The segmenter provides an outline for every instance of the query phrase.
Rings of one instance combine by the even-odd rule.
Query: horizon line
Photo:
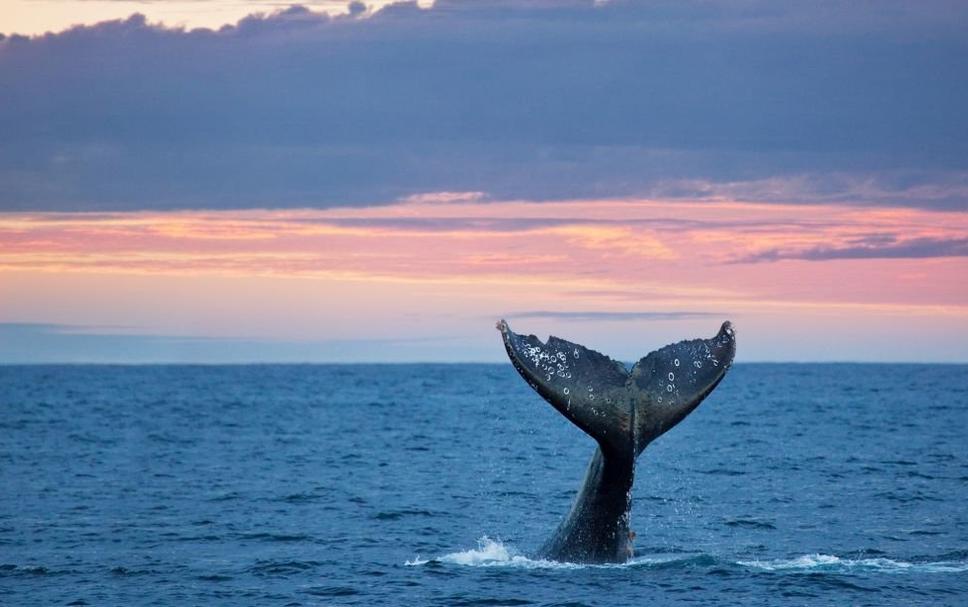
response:
[[[511,363],[498,361],[316,361],[219,361],[193,362],[169,361],[133,362],[82,361],[11,362],[0,361],[0,367],[82,366],[114,366],[135,367],[158,366],[195,366],[199,367],[210,366],[365,366],[370,365],[393,366],[442,365],[476,365],[503,366]],[[745,365],[946,365],[955,366],[968,365],[968,360],[946,361],[913,361],[907,360],[895,361],[857,360],[751,360],[747,361],[735,362],[730,366]],[[636,361],[617,361],[626,364],[634,364]]]

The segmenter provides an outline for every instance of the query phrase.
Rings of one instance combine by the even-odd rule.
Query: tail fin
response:
[[[635,365],[630,373],[623,364],[590,349],[552,336],[544,344],[534,335],[524,336],[514,333],[503,319],[498,323],[509,358],[522,377],[546,400],[567,418],[597,441],[606,455],[637,456],[649,443],[687,416],[721,381],[732,362],[735,352],[735,334],[730,323],[725,322],[716,337],[679,342],[650,353]]]
[[[735,353],[735,332],[730,322],[725,322],[716,336],[707,340],[700,339],[684,341],[664,347],[642,358],[631,370],[629,385],[635,408],[635,420],[636,454],[640,453],[647,444],[684,419],[721,381],[732,364]]]

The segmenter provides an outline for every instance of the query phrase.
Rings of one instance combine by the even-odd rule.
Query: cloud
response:
[[[855,239],[845,246],[828,246],[793,249],[775,248],[762,251],[738,259],[736,263],[766,262],[782,260],[796,260],[819,261],[845,259],[906,259],[953,257],[968,257],[968,238],[919,238],[900,240],[894,235],[875,235],[860,239]]]
[[[924,171],[920,172],[890,171],[877,174],[832,171],[822,174],[788,175],[738,181],[711,181],[706,179],[661,181],[650,189],[649,195],[659,198],[687,198],[693,200],[727,201],[734,200],[785,203],[808,203],[815,204],[853,202],[871,205],[908,206],[941,209],[968,209],[968,172]]]
[[[709,312],[681,311],[671,312],[640,312],[580,311],[553,311],[537,310],[511,313],[506,315],[507,318],[518,319],[545,319],[587,322],[616,321],[620,322],[635,321],[665,321],[688,320],[722,316],[721,314]]]
[[[34,38],[8,36],[0,45],[0,210],[69,210],[286,207],[376,204],[430,192],[482,192],[496,198],[542,199],[619,196],[678,191],[684,198],[726,187],[789,203],[803,196],[848,202],[964,209],[968,161],[968,43],[962,28],[968,9],[962,2],[883,2],[876,11],[846,3],[583,2],[440,2],[430,9],[400,3],[368,15],[327,16],[296,7],[268,16],[253,16],[217,31],[155,27],[139,16]],[[782,181],[789,187],[777,195],[770,187]]]
[[[363,208],[89,213],[0,213],[0,270],[16,273],[119,273],[177,275],[281,276],[355,280],[527,282],[537,280],[564,285],[574,297],[628,299],[632,308],[673,292],[691,297],[722,297],[727,292],[773,290],[779,284],[763,268],[747,273],[735,264],[791,259],[894,258],[949,257],[946,267],[953,271],[965,250],[966,213],[896,208],[886,209],[837,205],[780,205],[724,201],[600,200],[580,201],[418,201]]]

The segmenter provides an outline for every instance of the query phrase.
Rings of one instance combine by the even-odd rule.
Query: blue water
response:
[[[0,367],[0,605],[658,605],[685,602],[715,605],[965,605],[968,595],[968,366],[865,365],[738,365],[698,411],[647,449],[638,463],[632,520],[638,534],[636,559],[623,566],[579,566],[528,559],[565,513],[593,449],[592,442],[536,396],[508,365],[298,366],[68,366]]]

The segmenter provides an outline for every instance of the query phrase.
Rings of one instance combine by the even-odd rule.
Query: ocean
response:
[[[468,606],[531,605],[968,605],[968,367],[955,365],[739,364],[689,418],[653,443],[638,461],[632,514],[637,556],[628,564],[592,566],[542,561],[532,555],[567,511],[595,445],[533,392],[509,365],[0,366],[0,605],[445,605]]]

